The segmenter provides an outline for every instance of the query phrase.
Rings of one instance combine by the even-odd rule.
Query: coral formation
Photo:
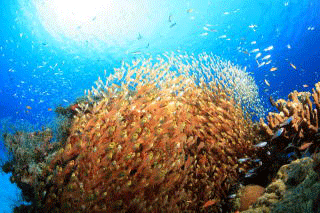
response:
[[[239,208],[238,206],[239,211],[243,211],[246,210],[265,192],[265,188],[261,186],[257,185],[248,185],[241,189],[240,195],[238,195],[240,199],[239,200]]]
[[[309,148],[313,150],[319,145],[317,131],[318,133],[319,122],[320,102],[320,82],[316,84],[312,94],[308,92],[299,92],[295,91],[290,93],[287,101],[280,99],[275,104],[280,113],[276,113],[270,112],[267,117],[268,125],[261,119],[260,120],[261,127],[266,134],[273,140],[273,143],[278,143],[278,149],[289,149],[293,150],[304,151]],[[274,137],[276,131],[280,131],[278,136],[282,137]]]
[[[2,167],[3,171],[7,173],[12,172],[11,181],[17,183],[22,190],[23,194],[23,198],[27,201],[36,201],[35,197],[40,187],[40,182],[42,169],[46,166],[45,160],[49,155],[56,147],[57,143],[50,143],[53,137],[51,129],[44,129],[46,130],[27,133],[18,131],[13,134],[3,133],[3,139],[7,148],[8,153],[9,157],[9,161],[3,164]]]
[[[275,101],[271,98],[272,105],[276,107],[279,112],[269,112],[267,119],[268,123],[266,124],[261,117],[260,120],[261,135],[266,139],[266,146],[257,153],[258,158],[261,159],[261,165],[257,170],[258,175],[255,178],[254,183],[265,186],[271,182],[279,168],[283,165],[289,163],[293,160],[308,156],[317,152],[320,144],[320,140],[318,131],[319,123],[319,116],[320,104],[319,100],[320,94],[320,82],[315,85],[312,93],[306,92],[301,92],[293,91],[288,96],[288,100],[282,99]],[[262,177],[269,177],[267,178],[260,178]]]
[[[286,165],[282,166],[278,172],[275,180],[266,188],[266,192],[246,211],[243,211],[244,213],[267,212],[319,212],[319,191],[320,189],[319,172],[315,170],[319,163],[319,153],[314,159],[308,157],[296,160]]]
[[[318,151],[320,143],[318,129],[319,125],[320,93],[320,82],[315,85],[312,93],[294,91],[290,93],[287,100],[282,99],[275,101],[270,97],[271,104],[277,108],[280,113],[270,112],[267,118],[268,124],[265,123],[261,117],[260,124],[261,136],[265,136],[266,141],[255,145],[258,149],[255,155],[258,157],[260,164],[255,170],[253,179],[249,173],[245,183],[251,183],[259,184],[266,187],[266,193],[253,204],[253,208],[244,212],[312,212],[316,212],[319,205],[316,201],[320,195],[311,191],[318,190],[318,184],[317,182],[320,164],[319,157],[315,157],[315,162],[313,166],[310,158],[299,159],[308,156],[318,156]],[[235,207],[239,210],[239,205]],[[299,206],[295,205],[299,202]]]
[[[247,162],[239,166],[238,159],[253,155],[256,132],[249,113],[249,108],[259,113],[259,104],[257,97],[257,88],[252,78],[242,70],[228,62],[204,53],[198,57],[185,55],[165,55],[161,57],[133,61],[133,65],[124,64],[109,77],[105,83],[100,79],[96,82],[97,86],[88,92],[87,100],[69,107],[69,111],[58,109],[62,114],[73,115],[72,120],[65,136],[66,140],[59,143],[60,149],[44,159],[44,165],[38,173],[36,182],[33,211],[52,212],[153,212],[166,211],[170,212],[193,211],[219,211],[222,201],[231,185],[235,183],[240,171],[245,171],[248,167]],[[243,103],[250,103],[248,108],[244,108]]]

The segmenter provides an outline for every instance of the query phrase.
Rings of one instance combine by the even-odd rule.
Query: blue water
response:
[[[96,79],[112,73],[112,68],[120,65],[123,60],[129,62],[136,57],[160,54],[165,52],[178,51],[197,54],[204,51],[213,53],[244,67],[253,75],[259,88],[259,92],[265,109],[272,110],[268,99],[270,95],[275,99],[284,98],[293,90],[310,91],[314,84],[319,81],[320,65],[320,1],[316,0],[232,0],[189,0],[163,0],[159,1],[135,0],[119,0],[101,1],[106,3],[102,7],[98,0],[79,3],[65,3],[59,0],[44,1],[36,0],[1,0],[0,6],[0,132],[15,129],[38,129],[54,120],[54,112],[50,110],[60,105],[66,106],[82,95],[85,89],[90,89]],[[19,190],[10,183],[8,175],[0,173],[0,194],[1,200],[0,212],[11,212],[11,207],[19,202]],[[270,53],[270,64],[258,67],[264,57]],[[3,145],[0,140],[1,156],[4,156]],[[259,52],[263,54],[256,62],[255,56]],[[263,50],[273,45],[272,51]],[[277,71],[270,72],[271,67],[277,68]],[[259,48],[258,52],[250,51]],[[266,85],[265,80],[269,82],[270,86]]]

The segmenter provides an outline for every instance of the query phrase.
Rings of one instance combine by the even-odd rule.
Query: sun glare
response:
[[[150,20],[148,16],[148,10],[146,2],[125,0],[53,0],[47,1],[39,0],[35,0],[34,3],[36,9],[40,20],[45,29],[56,39],[61,42],[87,42],[99,44],[103,43],[109,46],[123,47],[129,42],[135,40],[143,30],[145,36],[152,31],[152,27],[154,20]]]

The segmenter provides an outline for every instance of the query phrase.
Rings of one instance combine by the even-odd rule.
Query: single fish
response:
[[[292,68],[296,69],[296,66],[294,64],[290,63],[291,67],[294,67]]]
[[[233,199],[236,198],[236,194],[232,194],[228,196],[229,199]]]
[[[210,29],[206,27],[203,27],[204,30],[209,31],[210,31]]]
[[[277,67],[273,67],[269,70],[271,71],[275,71],[279,69]]]
[[[305,143],[298,148],[300,151],[306,150],[308,148],[314,143],[312,142],[307,142],[309,143]]]
[[[254,148],[262,148],[264,147],[269,143],[265,142],[261,142],[252,146],[256,147]]]
[[[27,109],[31,110],[33,108],[30,106],[26,106]]]
[[[270,86],[270,83],[265,79],[264,81],[267,86]]]
[[[253,53],[260,51],[260,49],[258,48],[254,49],[250,52]]]
[[[210,200],[206,202],[203,206],[205,208],[209,207],[209,206],[217,204],[218,201],[214,199],[212,200]]]
[[[143,53],[140,51],[133,51],[135,52],[131,52],[131,54],[135,55],[139,55]]]
[[[255,59],[259,58],[262,54],[261,53],[257,53]]]
[[[305,88],[310,87],[306,84],[304,84],[303,87]]]
[[[281,128],[275,132],[271,139],[272,140],[273,140],[281,136],[284,131],[284,128],[283,127]]]
[[[257,159],[259,158],[252,160],[253,163],[257,163],[262,164],[261,159]]]
[[[266,55],[266,56],[262,58],[262,60],[266,60],[272,57],[270,56],[272,55]]]
[[[293,121],[294,117],[295,116],[292,116],[290,117],[278,126],[280,127],[280,128],[289,124]]]
[[[267,63],[263,62],[259,64],[258,63],[258,67],[261,67],[265,65]]]
[[[256,44],[256,41],[252,41],[251,44]]]
[[[238,159],[238,161],[239,163],[243,163],[251,159],[249,158],[242,158]]]
[[[242,52],[245,54],[250,55],[248,51],[243,50]]]
[[[247,178],[251,177],[256,174],[256,170],[259,168],[255,168],[253,169],[247,170],[249,171],[245,174],[245,178]]]
[[[177,23],[174,23],[170,25],[170,28],[174,27],[176,24]]]
[[[209,34],[206,32],[202,33],[201,32],[200,36],[207,36]]]
[[[274,47],[272,45],[264,49],[264,51],[269,51],[273,49]]]

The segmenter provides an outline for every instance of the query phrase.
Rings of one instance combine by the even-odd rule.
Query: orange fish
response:
[[[205,208],[206,208],[217,203],[217,200],[210,200],[206,202],[203,206]]]
[[[276,67],[273,67],[269,70],[271,71],[275,71],[279,68]]]
[[[78,108],[79,107],[78,104],[75,104],[70,107],[71,109],[71,110],[75,111],[77,107]]]
[[[296,69],[296,66],[294,64],[290,63],[291,66],[295,69]]]
[[[307,142],[309,143],[305,143],[298,148],[300,151],[306,150],[308,148],[314,143],[312,142]]]
[[[48,108],[48,111],[52,111],[52,108]]]

